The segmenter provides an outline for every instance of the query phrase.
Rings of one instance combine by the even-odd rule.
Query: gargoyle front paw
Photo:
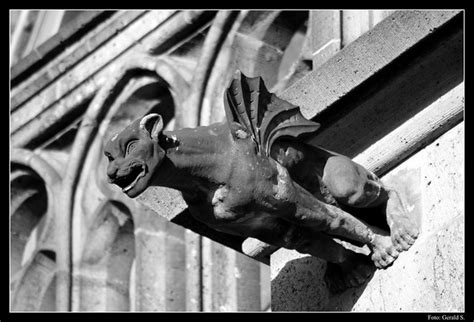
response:
[[[396,248],[392,242],[391,237],[387,235],[386,236],[382,235],[375,235],[373,244],[371,248],[372,252],[371,258],[376,267],[380,269],[384,269],[390,266],[399,256],[399,252]]]

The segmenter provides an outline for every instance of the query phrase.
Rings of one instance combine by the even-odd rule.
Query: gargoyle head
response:
[[[165,151],[158,144],[160,134],[163,129],[163,124],[162,117],[157,114],[150,114],[136,120],[121,132],[114,135],[106,144],[103,152],[109,161],[107,172],[109,183],[118,185],[129,197],[133,198],[139,195],[146,189],[153,174],[165,157]]]

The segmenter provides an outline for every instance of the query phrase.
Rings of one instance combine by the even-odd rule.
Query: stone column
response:
[[[266,277],[261,275],[269,272],[266,270],[261,270],[261,266],[267,266],[234,250],[214,242],[207,238],[203,238],[203,310],[210,312],[243,311],[261,311],[266,302],[269,295],[267,292],[262,295],[261,291],[268,287],[265,283]]]
[[[135,307],[136,311],[182,311],[186,310],[186,269],[185,258],[184,229],[167,221],[152,211],[142,211],[137,220],[135,231],[136,244],[135,291]]]

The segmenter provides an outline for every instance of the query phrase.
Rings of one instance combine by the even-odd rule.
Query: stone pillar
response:
[[[184,235],[184,229],[167,221],[152,211],[142,211],[137,220],[135,231],[136,245],[135,292],[135,307],[136,311],[182,311],[186,310],[186,274]]]
[[[186,229],[184,233],[185,249],[185,266],[186,268],[185,272],[186,288],[186,311],[191,312],[197,312],[202,311],[202,238],[203,237],[190,230]]]
[[[269,286],[264,283],[266,277],[261,274],[269,273],[268,270],[261,270],[262,264],[234,250],[214,242],[207,238],[203,238],[203,310],[210,312],[247,311],[261,311],[268,300],[269,293],[265,291],[262,297],[261,290]]]
[[[87,233],[80,263],[77,267],[74,281],[79,296],[78,311],[130,311],[130,275],[135,254],[135,243],[133,222],[123,213],[110,203],[106,203],[97,210],[98,215],[90,226]]]
[[[55,261],[48,256],[43,252],[37,252],[33,257],[31,261],[25,265],[24,272],[22,272],[22,278],[17,282],[14,294],[13,294],[11,306],[12,311],[39,311],[44,308],[43,301],[44,297],[54,280],[56,267]]]

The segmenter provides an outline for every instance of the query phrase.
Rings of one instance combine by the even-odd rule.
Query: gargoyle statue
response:
[[[408,250],[418,236],[416,222],[410,217],[396,192],[383,186],[375,175],[346,157],[303,142],[301,138],[318,130],[319,124],[305,119],[297,107],[269,93],[260,77],[250,78],[237,71],[224,95],[227,122],[172,131],[163,131],[162,117],[157,114],[149,114],[135,121],[107,142],[104,152],[109,161],[107,175],[110,183],[118,185],[131,198],[138,196],[149,186],[163,186],[179,190],[195,218],[216,230],[236,235],[255,238],[272,245],[292,249],[328,260],[325,280],[331,290],[335,292],[360,285],[368,279],[375,269],[389,267],[402,251]],[[380,206],[384,209],[377,215],[386,217],[390,232],[361,220],[358,216],[349,214],[351,209],[359,213],[361,209],[369,211]],[[333,239],[335,238],[370,247],[370,256],[349,250]]]

